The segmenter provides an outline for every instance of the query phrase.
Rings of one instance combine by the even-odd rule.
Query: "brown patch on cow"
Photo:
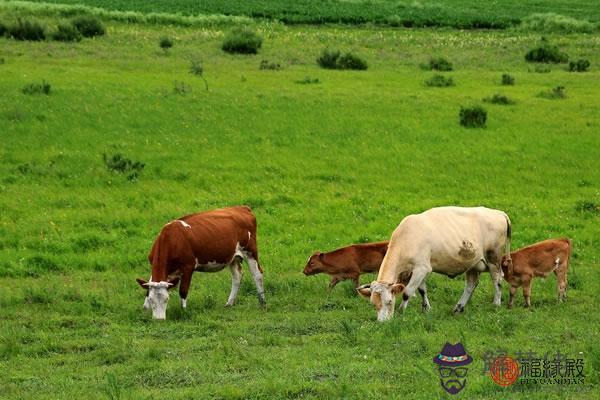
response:
[[[463,240],[461,246],[459,250],[459,256],[465,259],[471,259],[475,257],[476,253],[475,249],[473,245],[474,244],[469,241]]]
[[[381,297],[380,293],[374,292],[371,297],[371,301],[374,305],[377,310],[379,310],[382,308],[382,304]]]

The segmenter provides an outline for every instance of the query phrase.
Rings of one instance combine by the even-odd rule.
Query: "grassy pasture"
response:
[[[326,1],[318,0],[231,0],[227,1],[215,0],[174,0],[170,1],[146,0],[33,0],[38,3],[81,4],[110,10],[127,11],[139,11],[145,13],[179,13],[184,15],[219,14],[279,20],[287,24],[314,24],[333,23],[356,24],[372,23],[396,26],[450,26],[458,28],[504,28],[515,24],[531,14],[552,12],[574,18],[589,20],[595,23],[600,22],[600,9],[592,2],[581,0],[547,0],[535,1],[505,0],[501,1],[451,0],[394,1],[390,0],[330,0]]]
[[[598,297],[600,173],[598,127],[600,39],[593,35],[547,36],[573,57],[589,58],[593,68],[586,74],[567,73],[564,66],[552,66],[549,73],[531,73],[522,55],[537,43],[539,35],[510,32],[479,32],[258,25],[265,40],[259,56],[230,56],[219,50],[224,30],[142,26],[111,23],[107,36],[74,44],[50,42],[26,43],[0,38],[0,227],[0,398],[25,399],[87,398],[91,399],[226,398],[445,398],[431,360],[446,341],[462,341],[474,359],[463,396],[470,398],[598,398],[600,364]],[[485,205],[506,210],[514,221],[513,248],[550,237],[570,236],[575,245],[567,304],[555,303],[555,278],[534,281],[531,310],[523,310],[520,292],[515,310],[493,308],[490,278],[484,275],[464,315],[453,316],[450,311],[462,292],[463,280],[432,275],[428,281],[433,311],[423,316],[417,298],[389,323],[377,324],[372,307],[344,283],[328,294],[326,276],[304,277],[300,271],[313,250],[327,250],[353,242],[386,239],[404,215],[447,204]],[[265,272],[268,307],[260,309],[247,270],[236,307],[224,310],[230,282],[229,274],[195,274],[186,313],[179,310],[177,294],[173,294],[165,323],[155,323],[141,309],[144,295],[133,279],[149,275],[146,254],[163,223],[189,212],[242,203],[253,206],[259,222],[259,247]],[[531,386],[502,389],[481,373],[484,352],[499,348],[510,351],[561,352],[585,357],[585,386]],[[314,60],[326,45],[354,51],[368,59],[369,71],[319,70]],[[459,106],[477,104],[495,93],[504,93],[517,102],[510,106],[487,104],[488,128],[466,130],[458,125]],[[434,73],[418,68],[434,54],[451,59],[456,87],[430,88],[423,83]],[[105,170],[102,154],[120,154],[146,165],[137,181]],[[23,95],[23,86],[45,80],[53,86],[50,95]],[[210,89],[188,72],[190,60],[201,58]],[[549,100],[537,95],[558,85],[566,86],[567,99]],[[283,71],[259,71],[262,58],[282,64]],[[157,45],[163,34],[176,39],[167,56]],[[516,77],[515,87],[500,86],[502,72]],[[174,94],[174,80],[192,88],[186,94]],[[318,84],[296,84],[306,76],[320,79]]]

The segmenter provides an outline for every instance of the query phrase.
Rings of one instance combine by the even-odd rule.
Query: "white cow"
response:
[[[508,216],[502,211],[480,207],[467,208],[459,207],[441,207],[431,209],[420,214],[407,216],[401,222],[392,235],[387,253],[384,258],[375,282],[356,288],[361,295],[369,298],[376,307],[379,321],[386,321],[394,315],[395,296],[401,292],[403,296],[402,311],[406,308],[409,299],[418,288],[424,298],[423,309],[430,309],[426,297],[425,279],[432,271],[452,277],[466,273],[466,285],[462,296],[455,307],[454,312],[462,312],[478,283],[480,272],[490,271],[495,291],[493,303],[500,306],[502,273],[500,262],[503,256],[510,253],[511,222]],[[402,273],[412,273],[412,277],[406,287],[397,280]]]

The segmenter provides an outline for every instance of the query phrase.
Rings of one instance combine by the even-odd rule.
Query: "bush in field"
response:
[[[168,51],[168,50],[173,47],[173,41],[170,37],[166,36],[162,36],[159,40],[159,47],[163,50],[166,55]]]
[[[487,116],[487,112],[483,107],[479,106],[475,106],[471,107],[461,107],[459,115],[460,124],[465,127],[472,128],[482,128],[486,126]]]
[[[259,69],[262,70],[281,70],[282,68],[280,64],[276,62],[271,62],[267,60],[262,60],[259,66]]]
[[[177,95],[181,95],[184,96],[192,91],[192,89],[189,85],[182,81],[173,81],[173,93]]]
[[[367,70],[368,66],[367,62],[362,58],[350,52],[348,52],[339,57],[337,61],[338,69],[357,70]]]
[[[72,19],[71,22],[79,31],[84,37],[90,37],[101,36],[105,34],[106,30],[103,24],[98,17],[90,16],[80,16]]]
[[[9,26],[7,32],[9,36],[17,40],[36,41],[40,41],[45,40],[46,36],[45,30],[43,26],[38,22],[34,20],[28,20],[18,19],[14,25]]]
[[[320,67],[327,69],[337,69],[337,62],[341,54],[339,50],[324,49],[321,54],[317,59],[317,62]]]
[[[196,76],[199,76],[204,82],[206,91],[208,91],[209,90],[207,81],[204,76],[203,74],[204,70],[202,61],[200,60],[192,60],[190,66],[190,73]]]
[[[6,32],[7,34],[8,28],[1,20],[0,22],[0,37],[5,35]]]
[[[51,85],[45,81],[42,81],[42,83],[32,83],[27,85],[22,88],[22,93],[27,95],[42,94],[49,95],[51,90]]]
[[[119,153],[109,156],[105,153],[103,153],[103,160],[106,167],[108,171],[121,174],[126,174],[129,180],[136,180],[139,176],[144,168],[145,164],[138,161],[133,161]]]
[[[568,60],[568,55],[560,50],[557,46],[550,44],[546,39],[542,38],[542,42],[540,46],[530,50],[526,54],[524,59],[528,62],[551,63],[566,63]]]
[[[234,53],[247,54],[256,54],[262,45],[262,37],[255,32],[248,28],[236,28],[225,35],[222,45],[222,50],[229,53],[236,54]]]
[[[515,104],[515,101],[511,99],[504,95],[500,94],[497,93],[492,96],[484,98],[483,101],[486,102],[493,104],[506,105],[510,105]]]
[[[326,69],[358,70],[366,70],[368,67],[366,60],[350,52],[348,52],[342,55],[339,50],[324,49],[321,54],[317,59],[318,65]]]
[[[429,61],[428,68],[429,70],[446,71],[452,71],[453,69],[452,63],[448,60],[443,57],[432,57]]]
[[[442,75],[439,74],[435,74],[429,79],[425,81],[425,85],[431,87],[447,87],[454,86],[455,84],[452,78],[453,77],[446,77]]]
[[[566,94],[565,87],[563,86],[558,86],[549,91],[546,91],[540,92],[538,96],[543,98],[550,99],[563,99],[567,97]]]
[[[51,37],[53,40],[65,42],[77,42],[81,41],[82,37],[81,33],[79,31],[75,26],[70,23],[64,23],[58,25],[56,31],[51,34]]]
[[[515,84],[515,78],[511,75],[506,73],[502,75],[501,81],[502,85],[511,86]]]
[[[308,76],[305,76],[304,78],[300,80],[296,80],[295,83],[300,84],[316,84],[320,83],[320,80],[317,78],[312,78]]]
[[[590,64],[589,60],[585,59],[580,59],[576,61],[570,61],[569,64],[569,71],[574,72],[585,72],[589,70]]]
[[[580,20],[570,17],[553,13],[533,14],[523,19],[520,26],[523,30],[545,32],[568,33],[590,33],[594,31],[594,25],[590,22],[586,20]]]

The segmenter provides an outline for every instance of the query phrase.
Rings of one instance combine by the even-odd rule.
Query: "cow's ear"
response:
[[[319,251],[318,253],[317,251],[317,255],[320,261],[323,261],[324,254],[323,253]]]
[[[392,285],[392,292],[395,296],[396,295],[404,290],[405,286],[405,285],[401,283],[397,283]]]
[[[176,278],[169,279],[168,282],[169,286],[168,289],[172,289],[176,287],[180,280],[180,277],[174,277]]]
[[[137,283],[143,288],[146,289],[148,288],[148,283],[144,280],[140,278],[136,278]]]
[[[371,289],[370,284],[366,284],[356,288],[356,289],[359,294],[364,297],[369,298],[370,298],[371,294]]]

